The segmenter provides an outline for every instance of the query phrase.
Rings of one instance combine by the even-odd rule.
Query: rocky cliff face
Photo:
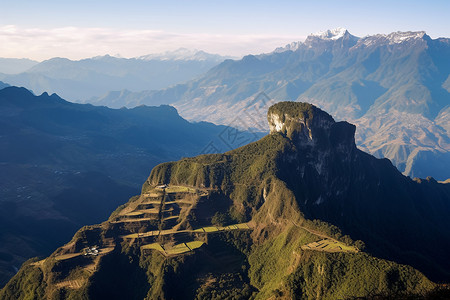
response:
[[[409,250],[418,253],[433,253],[445,261],[449,257],[437,248],[424,246],[420,243],[415,243],[418,234],[422,234],[425,242],[432,244],[427,232],[444,237],[443,243],[450,245],[450,236],[445,229],[449,223],[435,210],[449,211],[450,186],[440,184],[432,179],[416,182],[407,177],[401,175],[387,159],[377,159],[357,149],[355,143],[355,126],[346,122],[335,122],[330,115],[314,106],[304,103],[282,102],[272,106],[268,112],[268,117],[271,134],[281,134],[292,144],[277,159],[277,178],[281,179],[295,196],[300,210],[306,218],[325,220],[340,227],[353,236],[364,240],[374,253],[399,260],[404,263],[412,264],[427,272],[429,264],[435,264],[435,273],[448,274],[448,266],[441,269],[441,263],[422,260],[417,256],[408,254],[402,257],[398,254]],[[415,233],[411,232],[408,228],[420,228]],[[392,245],[399,247],[400,251],[393,249]]]
[[[291,140],[299,147],[314,146],[324,149],[343,150],[350,150],[356,148],[354,135],[357,127],[344,121],[337,122],[327,113],[312,105],[306,103],[280,102],[271,107],[268,112],[268,121],[271,134],[276,133],[280,133]]]
[[[302,103],[297,105],[292,102],[282,102],[272,106],[268,112],[268,119],[270,131],[271,133],[278,132],[286,136],[292,140],[299,140],[300,142],[310,142],[314,141],[318,138],[322,138],[323,133],[329,130],[331,126],[335,123],[332,117],[313,106]]]

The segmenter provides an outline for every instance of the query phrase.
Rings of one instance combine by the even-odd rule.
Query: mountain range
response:
[[[10,86],[11,85],[9,85],[5,83],[0,81],[0,90]]]
[[[171,104],[177,108],[181,115],[190,120],[205,120],[218,124],[226,124],[248,129],[269,130],[263,119],[270,104],[284,100],[306,101],[315,104],[328,111],[338,120],[346,119],[357,125],[357,145],[362,149],[379,157],[389,158],[404,174],[413,177],[433,177],[444,180],[450,177],[449,107],[450,99],[450,38],[431,39],[425,32],[396,32],[389,34],[379,34],[358,38],[342,28],[311,34],[304,42],[295,42],[277,49],[271,53],[246,56],[239,60],[226,60],[197,79],[159,91],[123,92],[112,92],[96,99],[91,99],[92,103],[116,107],[125,106]]]
[[[10,74],[0,74],[0,80],[14,86],[22,86],[38,94],[45,92],[56,93],[65,99],[75,102],[84,102],[93,97],[97,97],[116,89],[124,89],[135,91],[166,88],[172,85],[190,80],[202,74],[228,57],[182,48],[174,51],[131,58],[115,57],[108,55],[79,60],[71,60],[64,58],[54,58],[37,63],[33,61],[28,69],[24,70],[22,61],[8,59],[0,60],[0,70],[15,71]],[[15,63],[16,71],[11,67]],[[5,64],[9,61],[9,67]]]
[[[255,142],[221,154],[207,154],[156,165],[143,185],[140,196],[133,197],[125,204],[118,207],[104,223],[81,228],[70,241],[46,258],[29,260],[0,292],[0,297],[7,299],[27,298],[52,299],[326,299],[446,299],[449,295],[449,289],[436,283],[450,280],[449,233],[450,185],[437,182],[431,178],[414,180],[401,174],[388,159],[378,159],[358,149],[355,143],[355,126],[345,121],[336,122],[329,114],[310,104],[298,102],[281,102],[269,107],[267,117],[270,134]]]
[[[139,193],[140,185],[147,177],[151,168],[159,163],[208,152],[211,147],[224,151],[232,149],[257,138],[252,134],[239,132],[231,128],[203,122],[192,124],[180,117],[175,108],[169,106],[151,107],[142,106],[131,109],[112,109],[84,104],[76,104],[65,101],[55,94],[36,96],[24,88],[8,87],[0,90],[0,286],[10,279],[25,260],[37,255],[47,255],[72,236],[74,232],[84,225],[102,221],[119,205],[123,204],[129,197]],[[229,133],[239,136],[239,142],[227,139]]]
[[[26,71],[39,63],[40,62],[24,58],[20,59],[12,58],[0,58],[0,73],[7,74],[18,74]]]

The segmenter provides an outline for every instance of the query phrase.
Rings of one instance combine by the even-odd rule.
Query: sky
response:
[[[238,56],[268,52],[294,41],[303,41],[308,34],[323,30],[344,27],[352,34],[361,37],[372,34],[381,33],[387,34],[396,31],[415,31],[424,30],[433,38],[450,36],[450,0],[408,1],[325,0],[319,1],[260,1],[208,0],[174,1],[130,0],[126,1],[108,0],[80,0],[76,1],[58,0],[0,0],[0,57],[17,58],[28,58],[40,61],[54,57],[64,57],[72,59],[79,59],[107,54],[131,57],[174,50],[182,47],[226,55]]]

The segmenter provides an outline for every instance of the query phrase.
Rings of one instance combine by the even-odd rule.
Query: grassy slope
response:
[[[266,299],[272,296],[282,296],[306,299],[337,299],[375,295],[410,292],[419,293],[432,289],[435,285],[419,272],[411,267],[375,258],[365,253],[329,253],[307,250],[299,250],[300,246],[314,240],[314,236],[303,230],[291,227],[275,238],[264,243],[253,251],[249,257],[251,282],[260,289],[256,299]]]

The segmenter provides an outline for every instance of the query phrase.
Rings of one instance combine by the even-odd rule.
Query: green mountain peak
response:
[[[271,298],[338,299],[365,297],[427,296],[437,286],[421,273],[437,281],[450,280],[448,253],[450,243],[448,215],[450,211],[450,185],[428,180],[418,182],[404,176],[386,159],[377,159],[357,149],[354,140],[355,126],[345,122],[335,122],[331,116],[314,106],[306,103],[283,102],[270,107],[268,115],[271,133],[258,141],[225,153],[202,155],[156,166],[143,186],[141,194],[119,208],[102,224],[82,228],[69,243],[55,251],[48,259],[29,261],[0,293],[0,297],[13,298],[20,294],[40,298],[61,295],[65,297],[100,299],[110,298],[185,299],[267,299]]]

